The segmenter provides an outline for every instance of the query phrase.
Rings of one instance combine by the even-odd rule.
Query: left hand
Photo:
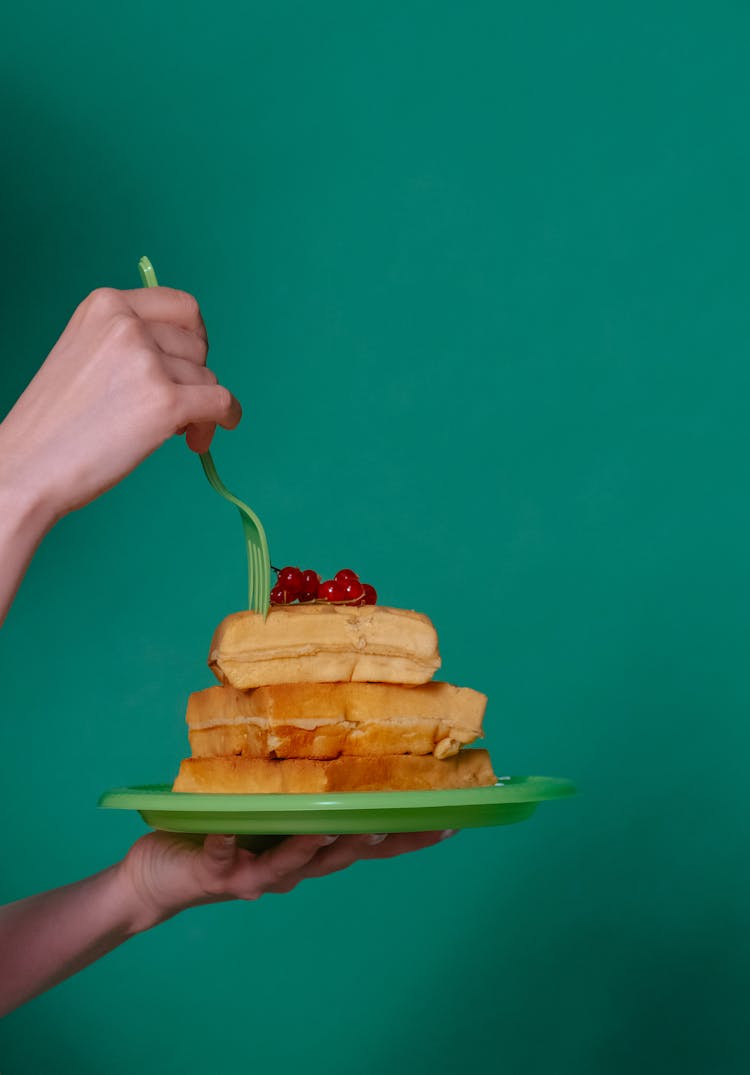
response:
[[[279,844],[259,854],[240,848],[234,836],[208,835],[199,845],[187,837],[156,831],[141,837],[133,846],[119,867],[121,881],[133,901],[135,928],[140,932],[191,906],[234,899],[256,900],[266,893],[287,893],[304,879],[319,877],[344,869],[361,859],[383,859],[432,846],[453,832],[430,832],[383,835],[326,836],[314,835],[289,837]]]

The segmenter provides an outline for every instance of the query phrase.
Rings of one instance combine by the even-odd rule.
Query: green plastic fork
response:
[[[237,507],[240,515],[247,546],[248,564],[248,608],[265,616],[269,611],[271,572],[270,558],[266,534],[258,516],[244,503],[228,491],[220,479],[210,452],[208,451],[199,455],[205,474],[213,489],[225,499]],[[158,281],[153,266],[147,257],[142,257],[138,264],[141,280],[144,287],[158,286]]]

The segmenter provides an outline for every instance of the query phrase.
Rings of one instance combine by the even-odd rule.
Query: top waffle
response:
[[[266,618],[251,611],[235,613],[225,618],[216,630],[210,647],[209,664],[220,682],[242,690],[280,683],[369,682],[415,684],[428,683],[440,665],[436,632],[429,618],[417,612],[374,605],[352,606],[319,603],[315,604],[272,606]]]

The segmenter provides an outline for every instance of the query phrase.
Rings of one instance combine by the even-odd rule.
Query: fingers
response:
[[[368,857],[374,848],[385,842],[386,837],[381,834],[370,834],[340,837],[336,844],[327,849],[322,850],[306,867],[298,880],[305,878],[321,877],[345,869],[360,859]]]
[[[164,353],[186,359],[198,365],[205,366],[208,349],[206,338],[195,332],[189,331],[176,325],[158,322],[148,324],[148,330],[159,349]]]
[[[382,833],[341,837],[336,845],[320,853],[305,872],[305,877],[321,877],[344,869],[361,859],[372,857],[376,850],[386,844],[388,837]]]
[[[371,834],[340,837],[334,846],[322,849],[298,872],[288,874],[268,890],[277,893],[287,893],[303,880],[322,877],[346,869],[357,861],[368,859],[385,859],[428,848],[455,834],[454,830],[397,834]]]
[[[196,425],[198,423],[211,423],[219,425],[226,429],[234,429],[242,417],[242,410],[238,400],[222,385],[184,385],[179,388],[176,401],[175,422],[175,429]],[[195,451],[206,450],[200,446],[202,438],[198,430],[189,431],[188,444]]]
[[[174,324],[200,336],[207,343],[207,333],[197,300],[187,292],[165,287],[155,287],[120,291],[123,299],[138,316],[147,321]]]
[[[234,864],[237,854],[236,838],[230,835],[208,834],[203,841],[204,855],[204,860],[208,869],[212,872],[220,874],[229,870]]]
[[[307,865],[321,849],[330,845],[337,837],[314,835],[289,837],[281,843],[258,855],[237,847],[236,837],[212,835],[205,838],[201,865],[205,879],[204,890],[214,898],[238,898],[248,900],[258,899],[265,892],[276,890],[276,886],[283,886],[283,891],[289,891],[303,875]]]
[[[197,454],[203,454],[208,451],[212,442],[216,427],[216,423],[196,423],[188,426],[186,430],[186,442],[188,447]]]
[[[440,831],[383,835],[373,834],[342,837],[329,849],[323,849],[294,877],[290,876],[271,890],[277,892],[286,892],[304,879],[320,877],[346,869],[357,861],[368,859],[386,859],[406,853],[420,850],[433,846],[446,838],[447,833]]]
[[[215,373],[201,364],[197,364],[189,359],[171,354],[164,354],[161,359],[162,366],[171,380],[176,384],[187,385],[213,386],[217,384],[217,378]]]
[[[388,858],[433,846],[454,832],[355,835],[342,837],[317,835],[289,837],[281,843],[258,855],[238,849],[235,836],[206,835],[203,847],[204,890],[214,898],[258,899],[264,892],[283,893],[291,891],[302,880],[324,876],[345,869],[358,860]]]
[[[216,375],[205,368],[208,345],[206,330],[197,300],[192,295],[176,289],[158,287],[127,290],[119,293],[123,301],[142,321],[147,322],[152,338],[162,352],[162,364],[171,380],[186,389],[179,394],[175,426],[176,433],[186,432],[186,441],[190,449],[201,455],[209,449],[217,424],[226,429],[235,429],[242,416],[241,405],[228,390],[218,385]]]
[[[372,859],[385,859],[431,847],[454,834],[453,830],[446,831],[392,834],[384,841],[372,847],[366,857]]]
[[[169,354],[162,356],[162,366],[173,383],[188,386],[215,386],[217,382],[216,375],[204,366],[196,363],[192,360]],[[187,433],[187,444],[194,451],[200,454],[208,450],[216,428],[216,422],[198,422],[180,426],[177,430],[178,434]]]
[[[231,890],[231,880],[237,870],[240,853],[237,848],[236,837],[231,835],[209,834],[204,837],[202,848],[195,848],[196,855],[193,859],[194,874],[204,896],[212,900],[230,898],[234,894]]]
[[[209,370],[187,358],[180,358],[175,355],[161,355],[161,367],[175,385],[214,385],[218,383],[218,379],[213,370]]]
[[[256,882],[262,890],[267,890],[281,883],[290,875],[306,874],[306,869],[317,854],[337,841],[338,837],[332,836],[315,835],[313,836],[293,836],[258,856],[253,864]]]

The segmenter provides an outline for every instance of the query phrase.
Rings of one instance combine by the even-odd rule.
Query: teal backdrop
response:
[[[197,294],[211,335],[211,365],[245,405],[240,428],[215,438],[218,471],[264,518],[275,562],[360,570],[388,603],[426,611],[440,632],[444,678],[487,692],[486,740],[499,771],[573,777],[582,793],[513,828],[470,831],[421,855],[356,868],[280,897],[199,909],[168,922],[8,1017],[0,1030],[0,1068],[9,1073],[454,1073],[739,1073],[747,1070],[749,638],[750,140],[748,121],[750,13],[744,3],[380,3],[130,2],[123,8],[84,0],[15,6],[0,17],[2,145],[2,412],[11,407],[84,295],[97,286],[136,287],[138,257],[149,254],[162,281]],[[98,795],[110,786],[171,780],[188,745],[183,718],[187,693],[211,684],[206,658],[213,627],[246,596],[240,523],[207,485],[197,460],[175,439],[110,494],[60,523],[40,547],[1,636],[2,898],[6,901],[74,880],[114,862],[145,829],[138,816],[96,810]]]

